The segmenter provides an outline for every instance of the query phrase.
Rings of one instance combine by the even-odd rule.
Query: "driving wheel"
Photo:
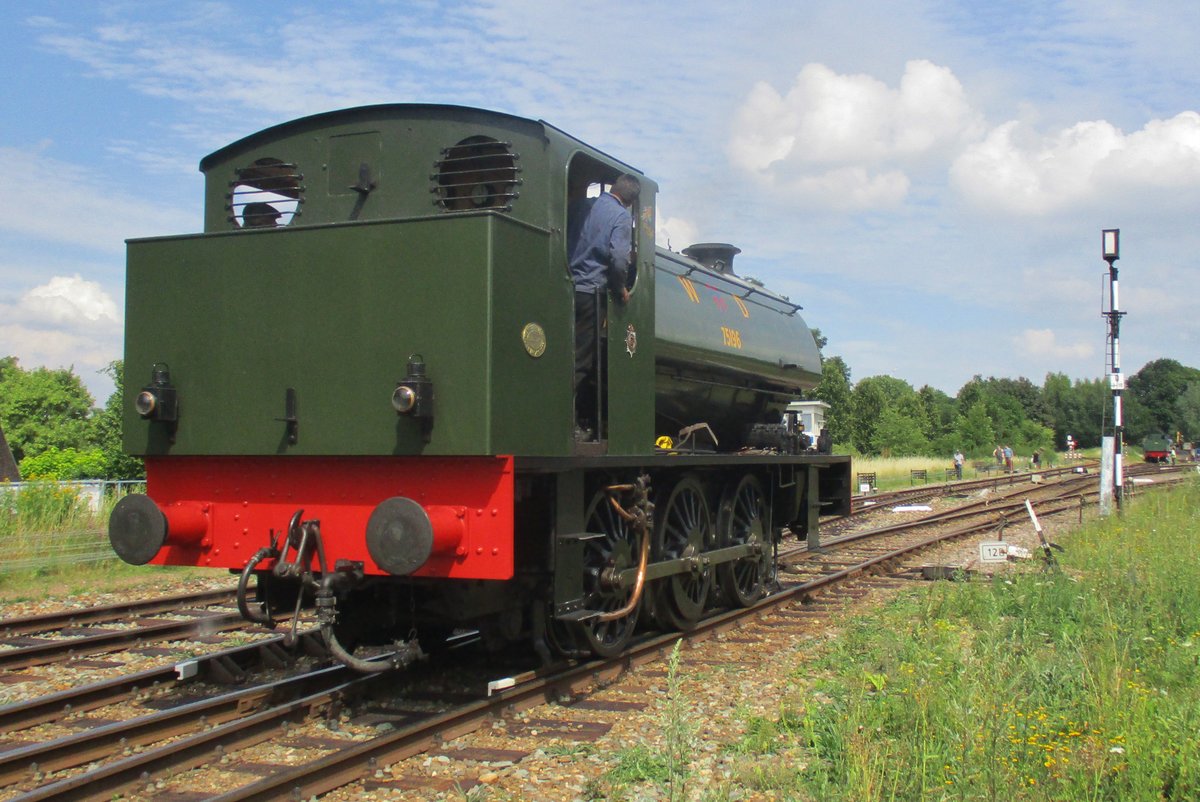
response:
[[[686,476],[671,489],[665,502],[657,505],[653,555],[655,561],[684,560],[690,564],[685,572],[673,574],[658,581],[655,596],[655,617],[667,628],[686,630],[693,628],[701,618],[712,587],[713,572],[703,555],[713,547],[713,531],[711,517],[702,484],[693,476]]]
[[[606,491],[602,488],[593,497],[586,511],[586,532],[601,535],[585,541],[583,552],[583,608],[607,614],[625,608],[632,598],[634,585],[623,587],[619,577],[625,570],[638,568],[640,554],[637,531],[614,508]],[[638,607],[629,613],[609,622],[592,619],[581,622],[578,633],[586,647],[599,656],[610,657],[622,651],[632,635],[638,619]]]
[[[737,607],[746,607],[761,598],[770,570],[771,552],[769,538],[769,525],[762,485],[756,477],[747,474],[735,485],[730,485],[723,494],[718,513],[717,538],[720,547],[747,545],[755,547],[757,552],[738,559],[720,564],[717,568],[717,581],[726,604]]]

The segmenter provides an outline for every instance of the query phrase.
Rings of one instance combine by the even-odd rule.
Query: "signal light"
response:
[[[407,413],[411,411],[416,404],[417,398],[416,394],[411,387],[402,385],[397,387],[394,392],[392,398],[392,405],[398,413]]]
[[[411,354],[406,367],[406,377],[398,382],[391,398],[392,405],[398,414],[407,415],[419,422],[423,441],[430,443],[434,414],[433,406],[434,400],[434,384],[426,373],[426,364],[420,354]]]
[[[151,383],[143,387],[134,402],[135,411],[144,419],[173,423],[177,420],[178,406],[177,390],[172,386],[168,366],[164,363],[154,363]]]
[[[430,420],[433,416],[433,382],[426,376],[426,364],[420,354],[412,354],[408,360],[405,378],[398,382],[392,397],[392,404],[398,413],[409,414],[416,418]]]
[[[153,414],[158,405],[156,396],[150,391],[143,390],[136,398],[134,404],[136,410],[141,417],[148,418]]]
[[[1102,230],[1102,258],[1110,264],[1120,258],[1119,253],[1119,229]]]

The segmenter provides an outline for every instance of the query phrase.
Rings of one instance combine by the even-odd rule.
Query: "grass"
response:
[[[84,593],[114,592],[152,585],[168,585],[182,578],[197,576],[213,577],[213,572],[197,569],[130,566],[117,559],[111,550],[106,533],[108,516],[119,495],[105,495],[94,510],[78,487],[49,482],[30,482],[19,492],[7,492],[0,486],[0,597],[0,604],[44,599],[48,596],[72,596]]]
[[[226,579],[231,587],[236,584],[236,578],[212,569],[174,566],[130,566],[116,558],[100,562],[77,564],[51,568],[0,573],[0,605],[44,600],[56,598],[63,599],[109,593],[150,591],[163,593],[182,592],[176,586],[189,580],[203,580]]]
[[[5,489],[5,485],[0,485],[0,537],[9,538],[17,537],[33,532],[60,532],[83,528],[94,525],[96,516],[89,511],[87,502],[76,487],[61,485],[55,482],[29,482],[19,492]]]
[[[1200,517],[1200,483],[1185,488],[1138,496],[1121,517],[1112,516],[1077,532],[1068,541],[1060,572],[1034,571],[984,583],[938,583],[900,598],[869,620],[847,620],[844,634],[793,676],[799,693],[775,717],[746,719],[746,735],[728,750],[743,757],[738,782],[744,789],[775,793],[785,799],[854,800],[1183,800],[1200,798],[1200,569],[1194,536]]]
[[[662,747],[656,749],[643,744],[621,750],[616,756],[616,765],[601,777],[589,783],[584,792],[586,798],[598,800],[625,799],[635,786],[650,786],[656,793],[655,798],[680,802],[689,799],[690,764],[697,741],[697,726],[689,710],[689,703],[680,686],[679,666],[681,641],[676,641],[668,661],[666,700],[660,713],[660,724],[663,735]]]
[[[910,472],[914,470],[926,470],[929,483],[946,481],[946,469],[954,469],[952,456],[943,458],[923,456],[909,457],[879,457],[853,456],[852,469],[855,475],[854,491],[858,492],[857,473],[876,473],[876,490],[891,490],[910,486],[912,482]],[[1042,456],[1042,467],[1047,468],[1063,464],[1066,459],[1060,454],[1045,452]],[[963,471],[963,479],[976,479],[975,462],[995,462],[989,458],[984,460],[967,458]],[[1032,470],[1031,457],[1027,455],[1015,455],[1014,468],[1020,471]]]

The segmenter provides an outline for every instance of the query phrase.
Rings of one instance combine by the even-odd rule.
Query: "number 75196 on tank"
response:
[[[491,645],[524,643],[545,657],[616,654],[639,628],[689,629],[715,608],[754,604],[773,581],[776,544],[785,532],[815,538],[820,517],[848,513],[850,462],[833,454],[825,432],[804,432],[786,406],[820,380],[820,356],[798,305],[733,271],[734,246],[703,242],[678,253],[654,247],[656,185],[648,176],[545,122],[467,107],[384,104],[315,115],[253,133],[204,158],[204,232],[128,242],[124,447],[146,459],[147,493],[122,499],[109,521],[112,547],[129,564],[212,566],[240,575],[240,606],[247,619],[267,623],[304,600],[314,600],[324,636],[336,657],[363,671],[388,666],[364,659],[367,647],[416,639],[425,650],[437,649],[455,629],[474,628]],[[568,213],[574,199],[604,190],[624,172],[640,178],[624,304],[607,292],[596,336],[595,421],[580,433],[575,420],[574,286],[567,267]]]

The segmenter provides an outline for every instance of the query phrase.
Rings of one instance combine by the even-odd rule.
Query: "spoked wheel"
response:
[[[726,603],[732,606],[747,607],[762,597],[769,574],[771,558],[769,530],[764,492],[758,478],[747,474],[737,484],[726,487],[719,509],[717,530],[719,546],[758,545],[762,551],[733,561],[720,564],[717,568],[718,583]]]
[[[587,532],[603,534],[585,542],[583,553],[584,574],[583,581],[584,608],[608,614],[625,608],[633,597],[634,587],[622,588],[618,581],[620,574],[629,568],[637,568],[640,557],[638,533],[613,507],[605,490],[601,489],[592,499],[587,510]],[[609,657],[620,653],[628,643],[637,623],[640,605],[629,613],[611,621],[589,620],[582,622],[578,633],[584,645],[598,656]]]
[[[713,547],[713,527],[702,484],[695,477],[686,476],[672,489],[665,503],[656,505],[656,522],[653,554],[656,561],[686,559],[694,560],[689,570],[666,577],[657,583],[655,617],[666,627],[683,630],[692,629],[701,618],[712,587],[713,573],[709,566],[702,564],[702,556]]]

